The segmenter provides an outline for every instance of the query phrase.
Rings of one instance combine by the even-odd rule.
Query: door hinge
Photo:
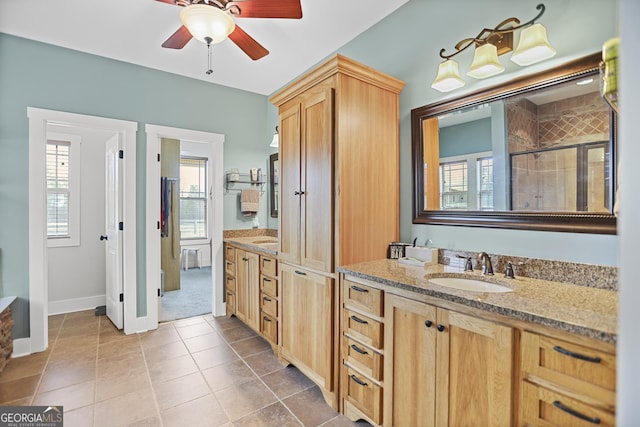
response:
[[[119,150],[119,158],[122,159],[124,158],[124,152],[123,150]]]
[[[157,221],[157,229],[160,230],[160,221]]]
[[[160,297],[161,295],[161,291],[159,287],[157,290],[157,296]]]
[[[119,230],[122,231],[124,227],[124,226],[123,222],[119,222]]]
[[[159,152],[157,155],[157,161],[160,162],[161,160],[161,156]]]
[[[124,295],[125,294],[121,293],[119,295],[119,301],[122,302],[124,301]]]

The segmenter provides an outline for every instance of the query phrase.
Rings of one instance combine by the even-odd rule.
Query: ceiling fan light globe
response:
[[[180,18],[183,24],[189,31],[194,38],[204,43],[207,43],[207,38],[211,39],[210,43],[213,44],[219,43],[226,39],[235,29],[235,23],[232,17],[228,13],[217,8],[206,4],[195,4],[184,7],[180,14]]]

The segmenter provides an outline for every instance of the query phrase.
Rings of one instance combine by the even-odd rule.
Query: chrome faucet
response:
[[[492,275],[494,274],[492,265],[491,260],[489,256],[486,252],[482,252],[480,253],[479,253],[477,258],[478,262],[482,265],[482,274],[485,275]]]

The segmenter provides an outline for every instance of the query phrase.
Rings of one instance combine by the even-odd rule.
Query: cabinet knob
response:
[[[433,322],[431,320],[427,320],[424,322],[426,327],[429,328],[432,326]]]
[[[437,327],[437,329],[439,332],[443,332],[445,330],[445,326],[441,324],[438,324]]]

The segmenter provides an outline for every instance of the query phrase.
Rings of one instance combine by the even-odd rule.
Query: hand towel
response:
[[[250,189],[245,189],[241,191],[241,212],[245,215],[249,216],[257,213],[259,209],[260,194],[258,190]]]

